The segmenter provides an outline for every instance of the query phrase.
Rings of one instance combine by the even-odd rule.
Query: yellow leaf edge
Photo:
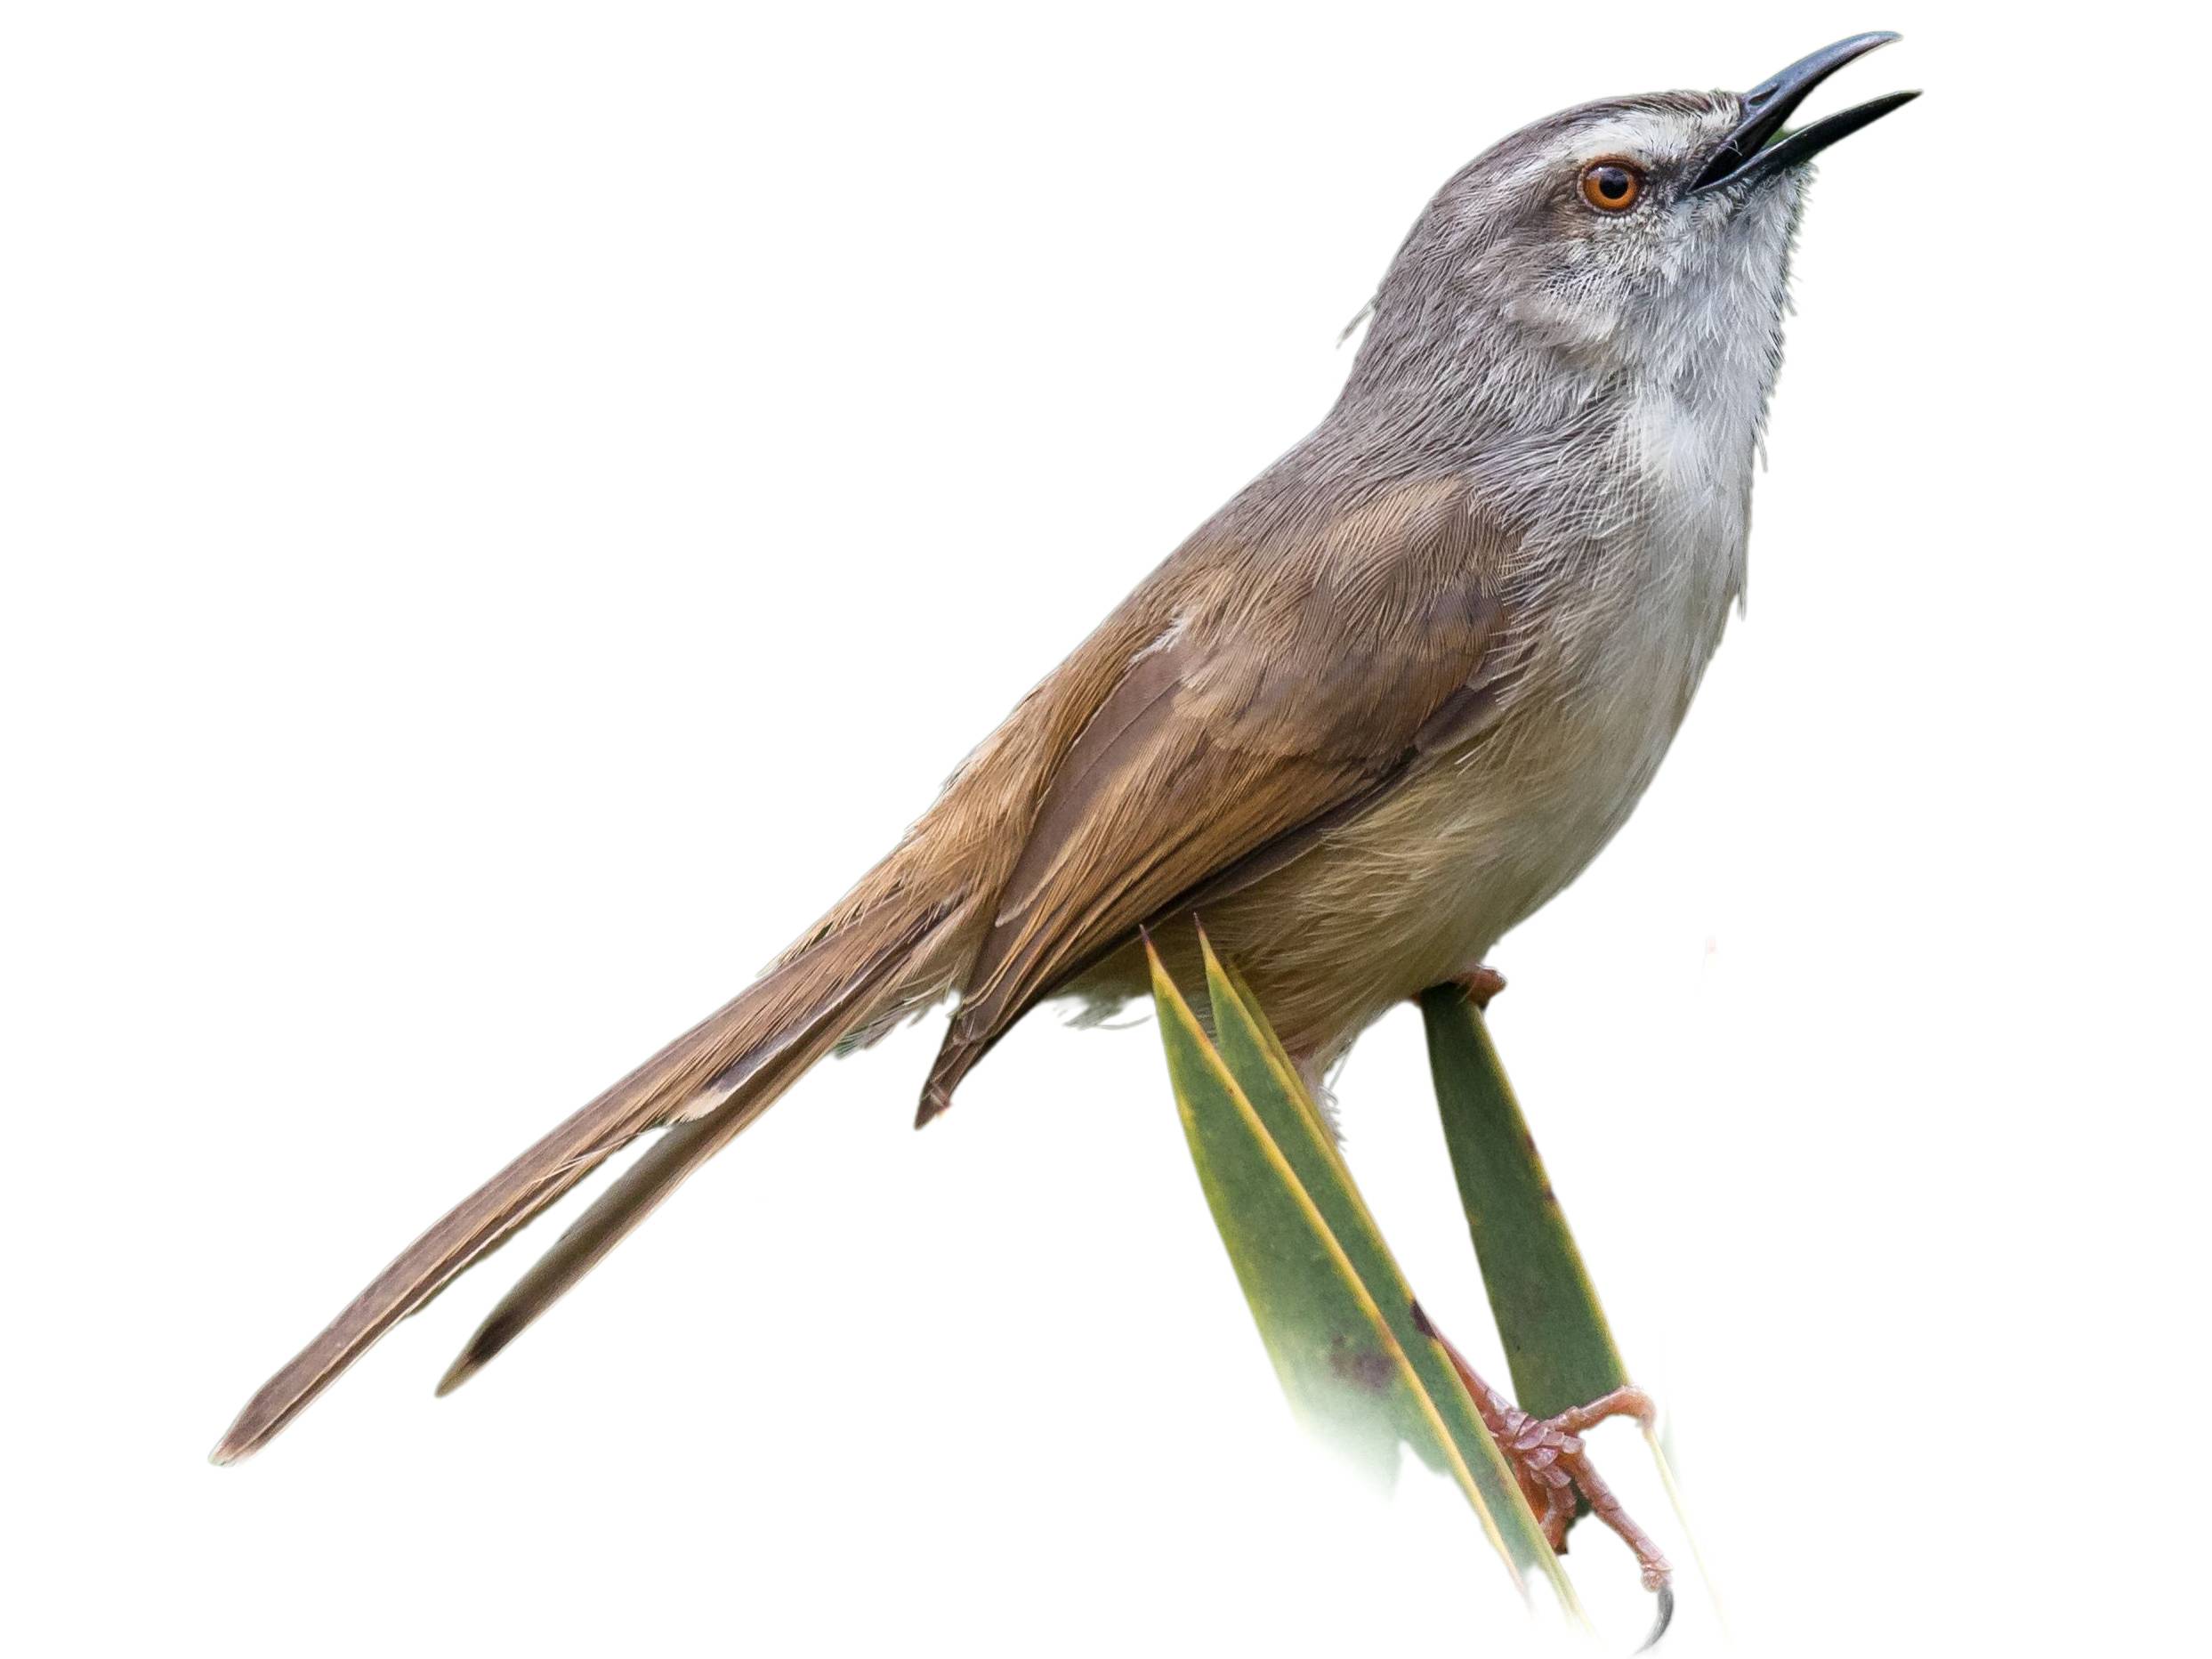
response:
[[[1197,1055],[1234,1107],[1244,1128],[1326,1251],[1328,1258],[1371,1324],[1382,1347],[1417,1404],[1443,1455],[1444,1461],[1524,1599],[1529,1596],[1527,1582],[1438,1407],[1340,1243],[1165,968],[1150,939],[1145,940],[1158,1017],[1181,1026]],[[1584,1619],[1570,1582],[1547,1550],[1544,1554],[1548,1577],[1578,1624]],[[1192,1105],[1175,1067],[1170,1066],[1171,1086],[1188,1136],[1191,1131]],[[1272,1052],[1293,1081],[1293,1098],[1305,1100],[1306,1093],[1277,1043]],[[1341,1156],[1329,1140],[1330,1154],[1342,1168]],[[1354,1188],[1353,1198],[1365,1209]]]

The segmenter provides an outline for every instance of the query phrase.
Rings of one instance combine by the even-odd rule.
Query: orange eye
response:
[[[1608,161],[1594,164],[1586,170],[1581,178],[1581,191],[1589,204],[1602,212],[1617,213],[1627,210],[1638,198],[1643,182],[1641,171],[1625,163]]]

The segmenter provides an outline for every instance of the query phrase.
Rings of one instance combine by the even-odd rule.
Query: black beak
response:
[[[1691,188],[1693,193],[1754,181],[1807,161],[1817,153],[1918,96],[1917,91],[1895,93],[1838,112],[1769,144],[1788,117],[1820,84],[1845,64],[1900,37],[1893,32],[1872,32],[1841,40],[1804,58],[1742,95],[1744,117],[1714,153]]]

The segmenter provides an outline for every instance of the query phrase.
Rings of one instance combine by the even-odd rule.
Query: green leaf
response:
[[[1451,1160],[1489,1299],[1511,1372],[1514,1398],[1522,1410],[1544,1418],[1592,1401],[1630,1381],[1598,1299],[1480,1012],[1457,986],[1438,986],[1420,998],[1439,1106]]]
[[[1631,1380],[1584,1262],[1480,1011],[1457,985],[1431,987],[1420,999],[1436,1092],[1450,1158],[1495,1321],[1507,1359],[1517,1404],[1532,1414],[1546,1417],[1596,1399]],[[1643,1436],[1708,1597],[1725,1627],[1720,1594],[1691,1526],[1669,1461],[1657,1435],[1647,1428]]]
[[[1543,1574],[1574,1617],[1580,1617],[1571,1588],[1446,1356],[1417,1325],[1412,1294],[1360,1195],[1316,1106],[1271,1031],[1207,950],[1207,959],[1215,1039],[1211,1040],[1154,954],[1153,987],[1172,1083],[1202,1187],[1268,1352],[1294,1408],[1303,1420],[1373,1462],[1393,1462],[1401,1440],[1457,1484],[1520,1582],[1532,1571]]]

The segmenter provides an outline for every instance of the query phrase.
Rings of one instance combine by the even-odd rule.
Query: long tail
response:
[[[953,919],[945,905],[924,910],[893,902],[854,919],[795,955],[568,1119],[418,1238],[251,1399],[211,1455],[218,1464],[242,1460],[270,1439],[382,1335],[634,1138],[659,1124],[676,1126],[588,1210],[486,1323],[440,1391],[456,1385],[600,1258],[623,1234],[836,1043],[921,990],[932,943]]]
[[[779,1053],[743,1090],[703,1115],[674,1125],[580,1216],[495,1306],[441,1379],[436,1391],[441,1397],[469,1379],[596,1265],[605,1254],[692,1173],[759,1116],[788,1085],[823,1056],[845,1032],[836,1022],[823,1022],[796,1045]]]

